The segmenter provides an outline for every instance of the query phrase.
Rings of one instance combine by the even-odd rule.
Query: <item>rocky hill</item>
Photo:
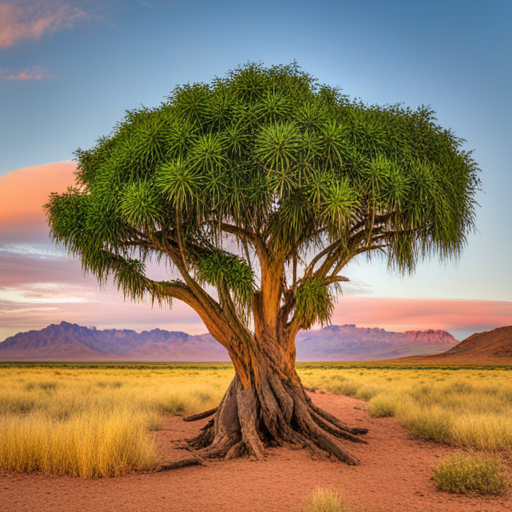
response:
[[[490,362],[508,364],[512,363],[512,326],[504,326],[496,329],[475,334],[467,338],[446,352],[436,356],[437,359],[447,362],[454,360],[475,363],[486,363]]]
[[[138,361],[142,362],[225,361],[229,360],[226,350],[208,334],[196,335],[158,329],[138,333],[131,330],[99,330],[63,322],[57,325],[53,324],[39,331],[31,331],[17,334],[0,343],[0,361]],[[302,331],[297,336],[298,361],[361,360],[386,359],[411,355],[441,353],[454,346],[458,342],[446,331],[410,331],[403,333],[390,332],[374,328],[358,328],[354,325],[330,326],[320,330]]]

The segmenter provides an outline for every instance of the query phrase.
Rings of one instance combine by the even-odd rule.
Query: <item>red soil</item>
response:
[[[365,403],[355,399],[327,394],[312,394],[314,402],[352,425],[368,427],[367,445],[343,443],[346,448],[360,459],[360,466],[352,467],[328,460],[313,460],[306,450],[269,449],[267,459],[260,462],[249,459],[210,462],[207,467],[191,467],[173,471],[149,474],[140,473],[124,477],[93,480],[34,474],[0,474],[0,511],[5,512],[142,512],[148,511],[197,512],[300,512],[316,487],[328,488],[340,492],[353,507],[354,512],[462,512],[512,511],[512,490],[504,497],[495,498],[465,497],[436,491],[431,479],[433,467],[456,451],[452,448],[415,440],[392,418],[370,419]],[[187,423],[176,417],[167,420],[166,429],[156,434],[163,461],[177,460],[187,453],[176,448],[171,441],[192,437],[205,422]]]

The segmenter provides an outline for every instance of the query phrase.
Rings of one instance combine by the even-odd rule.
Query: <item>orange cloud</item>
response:
[[[38,40],[46,35],[50,35],[62,29],[71,28],[76,21],[86,18],[86,13],[78,7],[58,1],[20,2],[0,2],[0,49],[8,48],[23,40]]]
[[[49,70],[40,66],[33,66],[18,70],[14,70],[7,68],[0,68],[0,81],[23,81],[40,80],[53,79],[57,77],[50,74]]]
[[[0,176],[0,229],[4,227],[19,227],[24,224],[33,223],[40,225],[45,223],[45,215],[42,206],[47,203],[50,192],[63,192],[70,186],[74,184],[74,174],[76,167],[75,163],[63,162],[24,168],[14,171],[4,176]]]

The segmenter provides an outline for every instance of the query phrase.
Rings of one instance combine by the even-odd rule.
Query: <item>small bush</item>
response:
[[[379,387],[370,384],[366,384],[366,385],[361,386],[358,390],[355,395],[356,398],[366,401],[368,401],[374,397],[379,394],[380,391]]]
[[[398,402],[398,397],[390,394],[381,394],[371,398],[368,404],[368,408],[370,416],[375,417],[392,417],[396,415],[396,411]]]
[[[319,488],[314,490],[312,495],[305,508],[305,512],[342,512],[348,510],[341,496],[336,492],[329,489]]]
[[[439,490],[462,494],[499,495],[504,494],[509,486],[502,466],[499,460],[494,457],[478,455],[468,455],[460,454],[447,460],[434,469],[434,480]]]
[[[29,383],[25,386],[27,391],[31,391],[35,389],[39,389],[45,391],[53,391],[57,388],[57,384],[56,382],[44,381],[40,381],[42,382],[33,383]]]
[[[335,394],[338,394],[355,397],[361,385],[350,379],[346,379],[337,383],[333,383],[328,386],[320,385],[319,388],[325,389]]]

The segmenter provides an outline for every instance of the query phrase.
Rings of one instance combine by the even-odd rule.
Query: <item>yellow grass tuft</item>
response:
[[[469,455],[459,454],[441,463],[438,467],[434,469],[434,480],[438,489],[445,491],[461,494],[502,495],[507,491],[509,485],[502,465],[500,461],[494,457],[482,455]]]
[[[346,505],[343,499],[339,493],[325,488],[318,488],[313,491],[312,495],[305,508],[305,512],[344,512],[349,510]]]

